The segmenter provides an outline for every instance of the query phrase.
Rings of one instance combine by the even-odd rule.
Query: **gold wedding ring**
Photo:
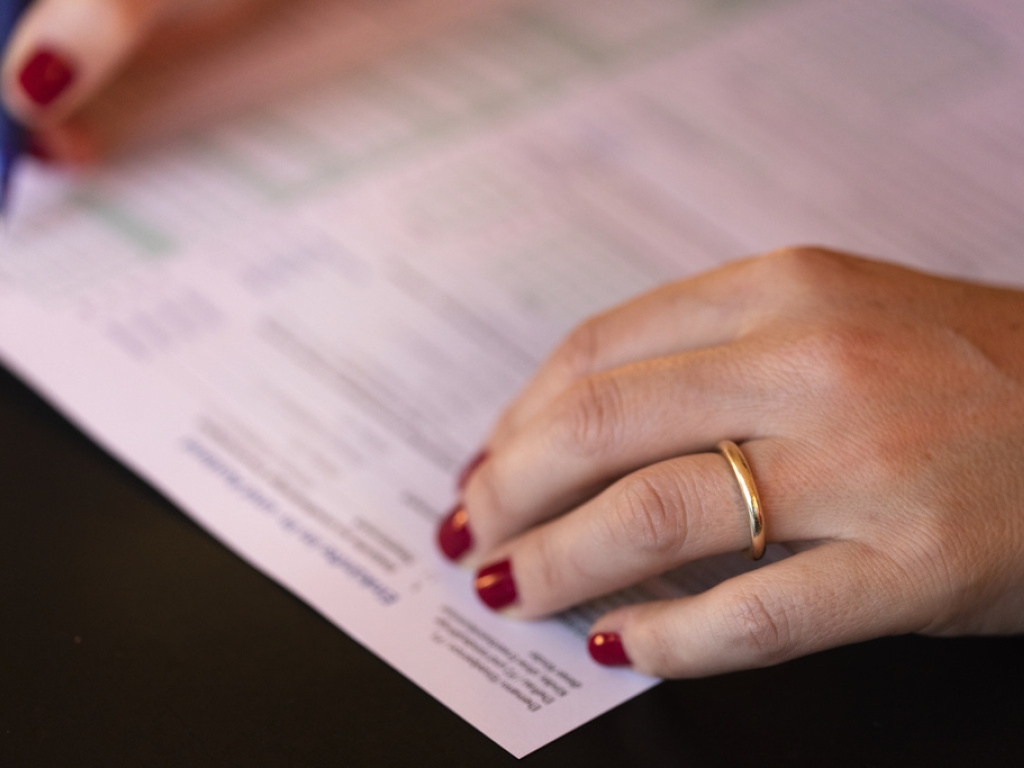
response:
[[[728,462],[736,479],[747,508],[751,540],[749,555],[754,560],[760,559],[764,553],[766,544],[766,536],[763,513],[759,496],[752,473],[744,455],[736,443],[729,440],[723,440],[717,444],[716,448],[725,458]]]

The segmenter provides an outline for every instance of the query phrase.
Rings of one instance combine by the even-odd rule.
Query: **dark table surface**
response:
[[[18,381],[0,368],[0,766],[294,765],[299,766],[499,766],[517,761],[203,531],[177,509],[96,447]],[[670,765],[675,766],[819,765],[826,766],[1024,766],[1024,638],[941,640],[905,636],[839,649],[774,668],[708,679],[666,683],[525,758],[524,766]]]

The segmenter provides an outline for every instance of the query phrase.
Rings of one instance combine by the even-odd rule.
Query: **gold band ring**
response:
[[[737,481],[748,512],[751,541],[749,552],[750,557],[754,560],[760,559],[764,553],[766,544],[766,536],[763,513],[759,496],[752,473],[744,455],[738,446],[730,440],[723,440],[716,445],[717,451],[723,455],[728,462]]]

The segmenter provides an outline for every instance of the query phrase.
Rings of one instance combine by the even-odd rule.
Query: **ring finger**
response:
[[[472,551],[444,548],[450,558],[475,557],[526,529],[569,510],[624,475],[663,460],[710,449],[724,436],[742,441],[779,432],[772,415],[787,413],[782,400],[789,397],[790,387],[780,386],[769,366],[766,344],[752,340],[631,366],[583,380],[565,392],[474,472],[464,490],[464,508],[443,524],[441,538],[457,518],[463,526],[463,541],[472,540]],[[768,417],[752,418],[758,406]]]
[[[498,546],[478,575],[477,588],[484,603],[522,618],[536,618],[631,585],[699,558],[748,548],[751,541],[746,508],[728,464],[719,454],[705,453],[669,460],[633,473],[572,512]],[[767,518],[766,529],[769,542],[827,539],[836,534],[827,518],[809,513],[807,507],[787,507],[784,502],[786,481],[784,474],[760,488]],[[761,471],[768,477],[787,464],[776,441],[768,439],[746,443],[743,448],[756,476]]]

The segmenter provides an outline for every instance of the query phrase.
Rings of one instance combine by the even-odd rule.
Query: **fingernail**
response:
[[[443,553],[451,560],[457,560],[472,546],[473,540],[468,524],[468,517],[464,508],[460,506],[454,509],[443,521],[438,531],[437,542]]]
[[[630,666],[632,663],[626,653],[620,636],[616,633],[596,633],[588,638],[588,650],[593,659],[600,664],[607,666]]]
[[[518,595],[512,574],[510,560],[506,559],[482,569],[478,572],[475,582],[476,590],[481,600],[489,607],[496,610],[506,607],[516,601]]]
[[[74,68],[63,56],[49,49],[41,49],[29,60],[20,73],[19,82],[29,98],[41,107],[47,106],[59,97],[75,79],[76,75]]]
[[[463,468],[459,474],[456,485],[457,490],[460,492],[464,490],[470,478],[477,468],[485,461],[490,453],[485,449],[477,453]]]

